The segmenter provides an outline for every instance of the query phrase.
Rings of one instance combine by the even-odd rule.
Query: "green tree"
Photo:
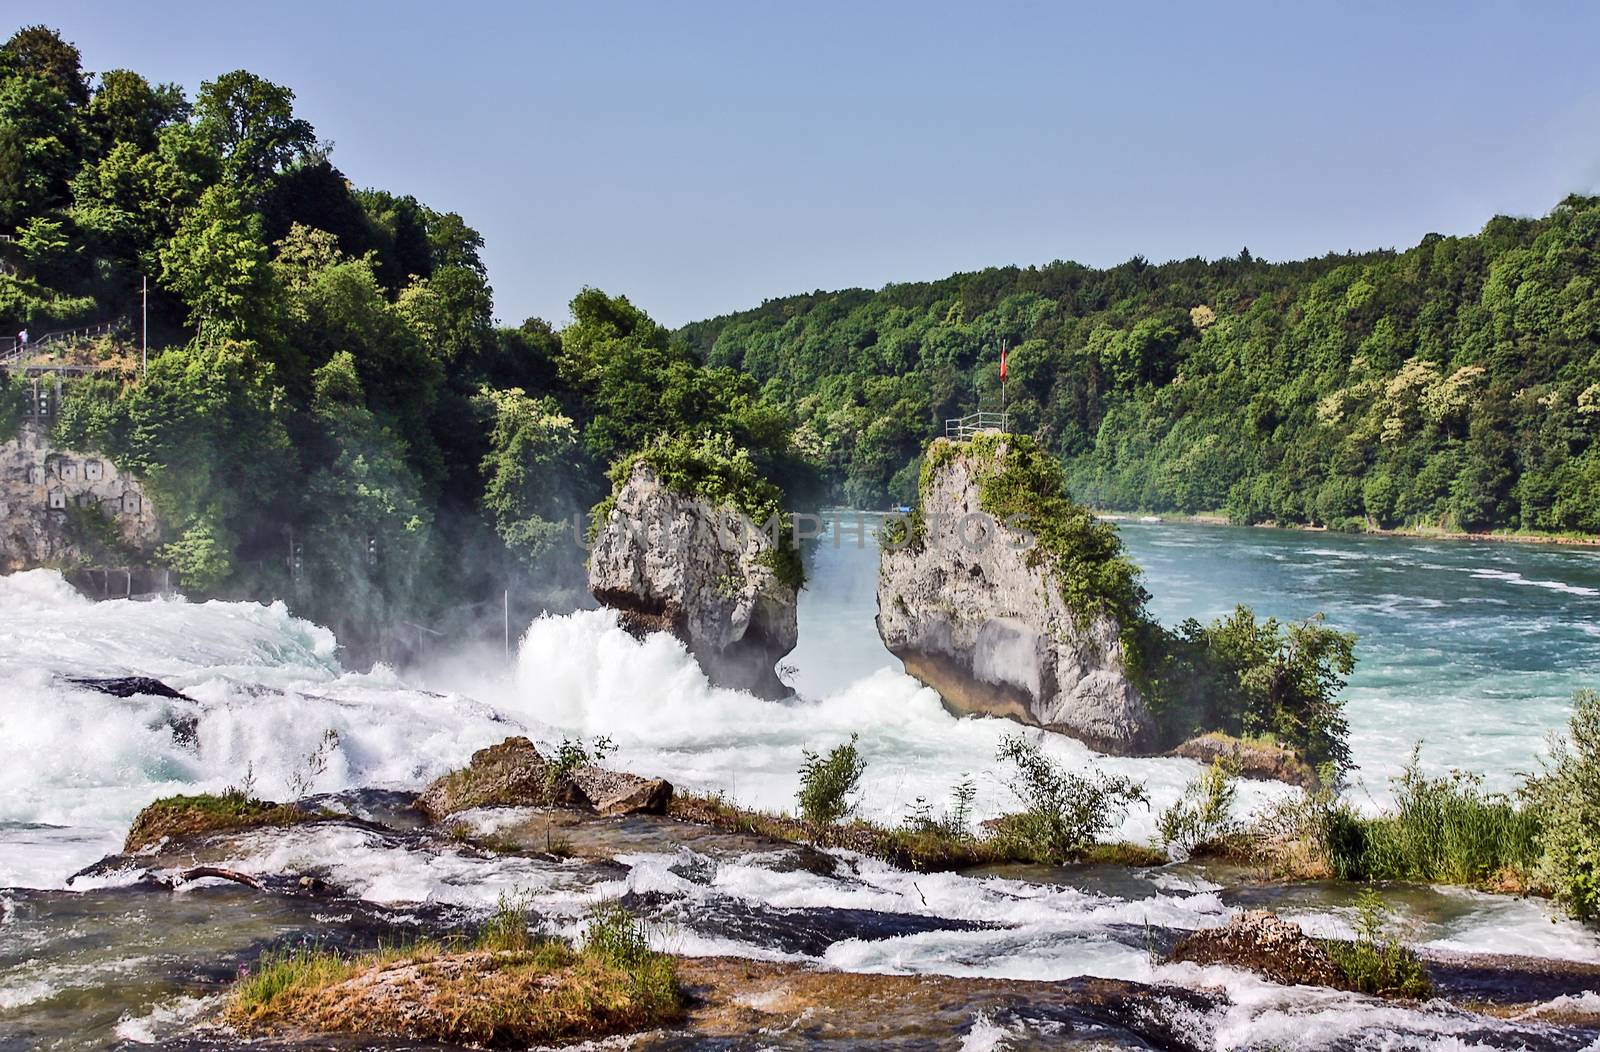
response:
[[[250,192],[264,188],[269,179],[293,160],[311,151],[316,144],[314,130],[308,122],[293,115],[294,92],[241,69],[202,83],[194,102],[195,127],[222,160],[224,177],[232,184]]]
[[[519,388],[500,390],[486,388],[478,395],[483,409],[491,416],[490,451],[480,466],[484,477],[483,506],[507,547],[530,568],[539,568],[568,532],[578,506],[574,499],[577,470],[578,430],[551,397],[532,398]]]
[[[260,216],[250,211],[238,193],[220,184],[207,188],[160,252],[161,283],[181,297],[188,308],[189,322],[211,336],[232,337],[261,334],[270,328],[268,320],[276,314],[279,293],[261,236]]]

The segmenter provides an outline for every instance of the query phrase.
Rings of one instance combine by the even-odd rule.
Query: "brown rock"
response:
[[[1218,964],[1244,968],[1286,985],[1311,985],[1341,988],[1346,981],[1321,944],[1296,925],[1260,910],[1240,914],[1221,927],[1197,931],[1179,942],[1168,959],[1173,962],[1190,962],[1203,965]]]
[[[458,811],[487,806],[542,806],[585,805],[590,801],[571,778],[557,775],[528,738],[517,736],[474,753],[468,766],[437,779],[426,788],[417,800],[417,808],[436,821]]]
[[[1170,755],[1192,759],[1207,764],[1219,758],[1232,762],[1241,776],[1261,780],[1276,780],[1315,791],[1320,784],[1316,771],[1294,751],[1265,741],[1245,740],[1218,732],[1211,732],[1188,740],[1171,750]]]
[[[665,814],[673,795],[673,786],[661,778],[647,778],[629,773],[612,771],[592,766],[583,766],[574,771],[571,778],[600,814],[614,816],[636,814]]]

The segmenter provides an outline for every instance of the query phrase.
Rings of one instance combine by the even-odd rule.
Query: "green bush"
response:
[[[1433,984],[1425,967],[1413,952],[1400,941],[1386,935],[1385,930],[1389,909],[1377,892],[1370,888],[1363,891],[1357,902],[1356,939],[1350,942],[1326,940],[1324,946],[1334,964],[1343,974],[1350,989],[1375,996],[1425,999],[1432,996]]]
[[[1543,818],[1542,853],[1538,863],[1538,874],[1551,886],[1555,900],[1574,916],[1590,922],[1600,916],[1600,693],[1586,688],[1575,693],[1567,740],[1553,739],[1543,773],[1529,782],[1526,793]]]
[[[1159,816],[1157,826],[1163,849],[1173,849],[1185,856],[1207,845],[1217,843],[1239,831],[1239,824],[1233,815],[1233,806],[1237,793],[1237,765],[1219,757],[1196,779],[1186,786],[1183,795]]]
[[[1040,744],[1015,733],[1002,739],[997,758],[1012,764],[1016,770],[1008,785],[1025,808],[1022,812],[1004,817],[999,835],[1018,843],[1025,853],[1040,863],[1068,863],[1121,820],[1132,803],[1149,803],[1143,785],[1127,778],[1096,771],[1092,778],[1069,772],[1044,755]]]
[[[17,435],[26,412],[26,390],[23,385],[13,380],[5,370],[0,370],[0,442],[9,441]]]
[[[854,812],[856,804],[848,798],[857,791],[866,764],[856,748],[857,735],[852,735],[850,741],[835,747],[824,757],[812,750],[804,750],[804,761],[800,770],[801,783],[797,798],[802,819],[814,829],[822,829],[836,824]]]
[[[1267,738],[1294,751],[1326,775],[1323,781],[1334,782],[1350,767],[1347,724],[1340,695],[1354,666],[1355,635],[1328,628],[1320,614],[1301,622],[1283,624],[1273,618],[1258,620],[1249,608],[1241,605],[1229,616],[1205,625],[1188,618],[1173,633],[1152,624],[1145,629],[1151,639],[1144,649],[1153,656],[1145,679],[1147,696],[1167,739],[1180,740],[1198,732],[1217,730],[1240,737]]]
[[[118,451],[117,435],[122,419],[120,402],[121,385],[117,380],[90,376],[70,380],[64,383],[56,421],[52,429],[52,436],[56,444],[65,448],[82,451],[95,451],[113,454]]]
[[[1482,792],[1480,776],[1456,771],[1437,779],[1424,775],[1416,754],[1395,782],[1395,811],[1369,818],[1325,793],[1309,798],[1303,809],[1303,833],[1315,841],[1332,874],[1342,880],[1391,880],[1433,882],[1477,886],[1524,886],[1533,875],[1539,856],[1541,818],[1537,808],[1520,807],[1507,795]]]

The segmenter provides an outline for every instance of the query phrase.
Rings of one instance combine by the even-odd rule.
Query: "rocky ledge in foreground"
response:
[[[920,489],[920,522],[906,545],[885,547],[880,563],[877,624],[885,645],[903,662],[907,673],[936,689],[949,707],[961,712],[1007,716],[1079,738],[1098,750],[1122,755],[1150,750],[1157,730],[1148,706],[1128,674],[1122,640],[1126,624],[1102,602],[1094,582],[1115,577],[1117,555],[1114,533],[1066,498],[1060,466],[1027,437],[988,432],[961,443],[937,438],[927,451]],[[1029,516],[1028,530],[1040,532],[1031,548],[1023,531],[1006,526],[1005,520],[1018,513]],[[1071,546],[1104,550],[1066,551]]]
[[[566,769],[546,759],[528,738],[516,736],[474,753],[468,766],[441,777],[429,785],[417,799],[416,807],[434,821],[471,808],[505,806],[574,807],[592,809],[604,815],[665,814],[673,793],[673,786],[661,778],[649,778],[584,764]]]
[[[782,698],[792,693],[778,678],[775,665],[797,645],[797,589],[778,572],[779,560],[770,537],[754,527],[740,511],[670,487],[650,464],[639,461],[620,484],[604,521],[600,522],[589,564],[588,587],[598,601],[621,612],[625,623],[635,632],[669,631],[684,643],[715,685],[748,691],[765,698]]]

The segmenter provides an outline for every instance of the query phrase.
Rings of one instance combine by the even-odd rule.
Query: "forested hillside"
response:
[[[1236,258],[1151,264],[1140,258],[1102,271],[1070,263],[992,269],[932,282],[796,296],[685,328],[684,336],[710,364],[748,371],[766,395],[795,409],[800,446],[826,466],[840,500],[871,506],[914,499],[919,449],[948,416],[1001,404],[998,364],[1001,343],[1010,345],[1008,401],[1015,428],[1032,434],[1066,460],[1075,496],[1104,508],[1227,512],[1237,520],[1324,524],[1342,529],[1410,525],[1598,532],[1600,519],[1600,199],[1573,196],[1542,219],[1494,218],[1474,237],[1428,236],[1414,248],[1273,264],[1242,251]]]
[[[623,298],[585,289],[572,301],[573,323],[559,333],[537,318],[510,329],[494,323],[479,234],[456,213],[437,211],[402,193],[354,187],[294,107],[294,92],[244,71],[224,73],[189,95],[128,70],[86,73],[77,49],[44,26],[20,30],[0,50],[0,234],[0,335],[131,318],[101,351],[96,374],[69,381],[52,425],[58,445],[107,453],[148,479],[168,537],[156,558],[177,570],[191,594],[294,597],[297,609],[357,641],[410,618],[441,626],[476,602],[500,603],[502,588],[559,601],[582,585],[584,512],[609,491],[608,465],[663,435],[714,436],[750,458],[758,474],[793,484],[806,470],[791,457],[789,416],[758,399],[747,377],[702,366],[683,344]],[[137,348],[141,280],[150,278],[151,361],[141,376]],[[0,374],[0,432],[16,428],[20,388]]]

